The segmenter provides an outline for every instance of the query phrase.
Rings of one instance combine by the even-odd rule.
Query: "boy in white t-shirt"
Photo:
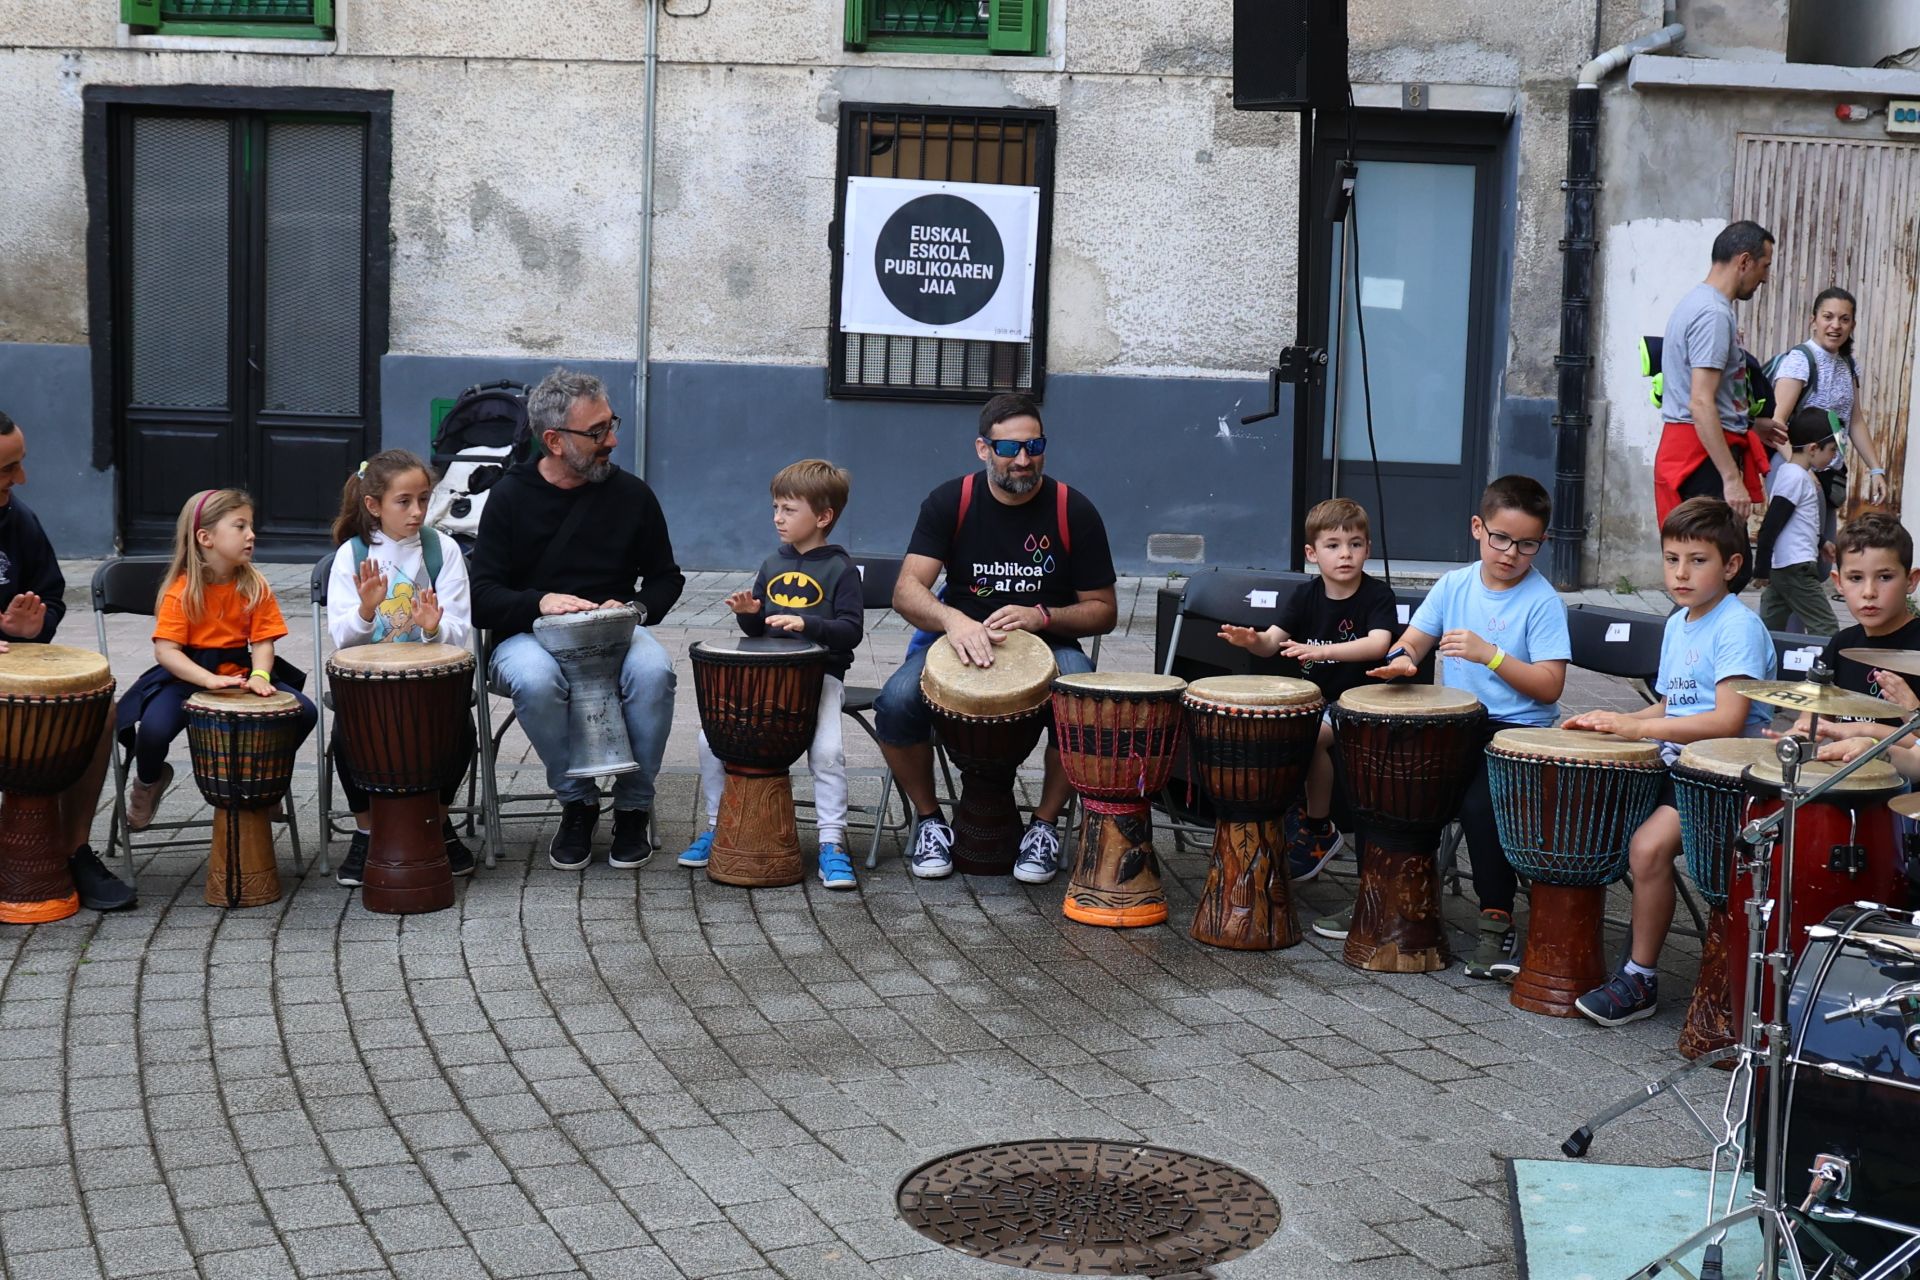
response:
[[[1776,469],[1772,482],[1771,498],[1759,534],[1753,581],[1765,587],[1757,610],[1768,630],[1784,630],[1791,616],[1798,616],[1810,635],[1832,635],[1838,623],[1828,601],[1819,567],[1824,510],[1822,490],[1815,473],[1831,463],[1838,451],[1838,435],[1829,411],[1820,407],[1797,410],[1789,425],[1790,458]]]

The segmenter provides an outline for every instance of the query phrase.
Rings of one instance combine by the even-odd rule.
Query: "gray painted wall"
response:
[[[0,343],[0,406],[22,426],[28,440],[27,481],[20,495],[40,518],[58,554],[64,557],[105,556],[114,551],[115,486],[112,472],[94,469],[91,458],[93,433],[89,347],[69,344]]]

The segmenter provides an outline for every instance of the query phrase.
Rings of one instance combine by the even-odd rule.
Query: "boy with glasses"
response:
[[[1470,693],[1488,709],[1488,734],[1510,727],[1550,727],[1554,723],[1571,653],[1565,605],[1534,563],[1544,544],[1552,504],[1545,489],[1530,477],[1510,474],[1489,484],[1470,529],[1479,547],[1479,561],[1444,575],[1421,604],[1384,665],[1368,673],[1382,679],[1412,678],[1423,659],[1438,646],[1440,683]],[[1460,811],[1480,910],[1477,949],[1464,968],[1471,978],[1509,980],[1519,971],[1518,940],[1512,920],[1518,881],[1498,838],[1483,753]]]

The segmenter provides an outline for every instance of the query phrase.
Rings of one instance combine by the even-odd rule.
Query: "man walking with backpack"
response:
[[[891,676],[875,704],[875,729],[888,764],[917,812],[910,869],[922,879],[951,875],[953,834],[939,807],[933,779],[930,717],[920,695],[920,679],[930,645],[945,642],[968,666],[991,667],[995,645],[1016,629],[1034,632],[1049,645],[1062,675],[1092,670],[1077,640],[1110,632],[1117,618],[1114,567],[1103,521],[1087,497],[1044,475],[1046,440],[1037,404],[1029,395],[1002,393],[983,406],[974,448],[985,469],[941,484],[923,502],[892,600],[893,608],[917,628],[902,666]],[[1057,873],[1060,850],[1056,821],[1071,794],[1050,729],[1042,797],[1021,846],[1013,875],[1025,883],[1045,883]],[[931,589],[944,570],[948,587],[938,598]]]

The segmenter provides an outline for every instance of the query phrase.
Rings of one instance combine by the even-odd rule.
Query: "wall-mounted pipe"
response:
[[[658,38],[658,17],[661,0],[646,0],[643,92],[645,113],[642,141],[636,316],[636,352],[634,372],[635,417],[633,474],[645,480],[647,472],[647,454],[650,420],[650,327],[651,251],[654,215],[653,202],[657,98]]]

